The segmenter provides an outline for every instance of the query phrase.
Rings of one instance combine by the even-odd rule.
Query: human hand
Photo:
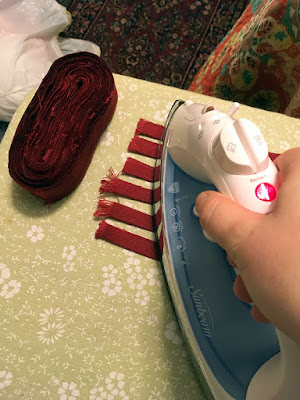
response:
[[[228,259],[231,264],[239,269],[240,274],[236,279],[234,285],[234,293],[243,301],[254,303],[251,313],[254,318],[259,321],[270,321],[278,328],[296,341],[300,343],[300,147],[285,152],[274,161],[279,171],[279,189],[275,207],[270,214],[264,215],[256,213],[244,208],[240,204],[217,192],[209,191],[201,193],[196,200],[196,207],[202,227],[227,253]]]

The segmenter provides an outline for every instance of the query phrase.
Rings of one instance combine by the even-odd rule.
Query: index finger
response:
[[[276,210],[287,211],[290,215],[291,210],[300,217],[300,148],[296,148],[287,151],[275,159],[274,163],[277,167],[279,171],[279,182],[280,188],[278,194]]]

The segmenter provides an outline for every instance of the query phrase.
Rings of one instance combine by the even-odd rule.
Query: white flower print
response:
[[[125,164],[125,163],[129,157],[135,159],[135,156],[133,154],[126,152],[127,153],[123,152],[121,154],[122,163]]]
[[[113,134],[112,136],[111,132],[107,131],[104,137],[104,143],[102,143],[106,146],[110,146],[113,143],[114,139]]]
[[[116,268],[111,264],[109,266],[105,266],[102,268],[103,274],[103,276],[105,279],[103,283],[104,285],[102,289],[102,290],[104,294],[108,294],[108,296],[115,296],[116,294],[121,292],[122,288],[120,280],[116,280],[116,276],[118,272],[118,269]]]
[[[41,318],[39,319],[40,325],[48,324],[52,324],[55,322],[57,323],[62,321],[64,319],[64,315],[62,310],[59,307],[55,309],[51,307],[48,311],[48,309],[45,309],[43,313],[40,313]]]
[[[37,241],[39,241],[43,239],[45,235],[44,235],[42,227],[36,225],[32,225],[30,230],[27,231],[27,235],[26,235],[33,243],[37,243]]]
[[[0,391],[4,389],[5,387],[9,386],[12,382],[12,376],[13,376],[11,372],[8,372],[4,370],[0,371]]]
[[[65,325],[61,323],[62,322],[58,323],[52,322],[54,323],[47,323],[49,324],[41,326],[41,331],[37,332],[38,338],[42,343],[46,343],[47,345],[52,344],[56,341],[61,337],[62,337],[65,330],[63,329]]]
[[[17,282],[16,280],[12,280],[7,283],[3,285],[0,292],[0,296],[6,298],[4,299],[9,299],[11,298],[19,292],[21,287],[21,282]]]
[[[126,272],[130,275],[127,279],[127,281],[130,285],[130,289],[135,289],[142,290],[143,288],[147,283],[147,281],[141,273],[141,269],[140,260],[134,257],[129,257],[127,260],[124,265]]]
[[[76,400],[76,398],[80,395],[80,391],[77,389],[77,385],[73,382],[68,383],[66,382],[62,382],[62,386],[58,389],[58,393],[60,396],[59,400]]]
[[[147,284],[147,280],[143,277],[143,275],[137,272],[134,272],[129,275],[131,276],[127,278],[127,282],[130,284],[130,288],[133,289],[135,289],[142,290],[145,285]],[[138,270],[138,267],[137,268]]]
[[[133,203],[129,202],[130,201],[126,201],[125,200],[124,205],[131,208],[135,208],[134,207]]]
[[[66,260],[70,261],[75,257],[77,252],[76,251],[75,247],[72,245],[68,246],[64,246],[62,256],[62,258],[68,259]]]
[[[137,85],[136,84],[132,84],[129,86],[129,90],[132,92],[137,91]]]
[[[167,339],[171,341],[175,344],[178,345],[182,343],[183,341],[182,337],[177,324],[175,321],[171,321],[170,323],[166,325],[166,329],[164,333]]]
[[[153,315],[148,315],[146,319],[148,326],[155,325],[158,323],[158,316],[155,314],[151,314]]]
[[[149,106],[152,108],[157,108],[159,105],[159,101],[155,99],[151,99],[149,102]]]
[[[147,274],[147,278],[150,286],[154,286],[156,285],[161,288],[164,283],[164,281],[161,269],[151,267],[148,273]]]
[[[141,290],[136,293],[135,303],[136,301],[136,303],[141,305],[144,306],[146,305],[150,298],[147,291],[145,290]]]
[[[134,257],[134,253],[128,252],[129,258],[127,258],[127,260],[124,265],[124,269],[125,268],[127,273],[130,274],[132,273],[135,267],[137,267],[139,272],[141,269],[140,264],[140,260]]]
[[[279,143],[280,150],[285,151],[289,149],[290,149],[290,145],[288,141],[281,140]]]
[[[129,153],[122,152],[121,155],[122,163],[125,163],[127,160],[129,156]]]
[[[158,111],[157,110],[154,116],[154,119],[160,122],[164,122],[166,119],[173,104],[173,102],[169,102],[166,106],[164,110]]]
[[[127,256],[131,258],[133,257],[135,253],[125,249],[123,249],[123,253]]]
[[[9,279],[10,275],[10,270],[5,264],[1,263],[0,264],[0,284],[3,284],[5,280]]]
[[[74,269],[75,264],[74,262],[68,261],[64,264],[63,263],[63,268],[65,272],[70,272],[75,271],[75,267]]]
[[[109,374],[109,376],[105,380],[106,387],[109,392],[110,390],[110,395],[106,396],[108,400],[113,400],[117,397],[122,399],[123,400],[129,400],[129,397],[123,389],[125,385],[124,379],[124,375],[122,373],[118,373],[114,371]]]
[[[108,394],[106,390],[102,387],[97,387],[99,388],[94,388],[90,390],[90,393],[89,400],[98,400],[109,399],[109,397],[107,397],[112,395]]]

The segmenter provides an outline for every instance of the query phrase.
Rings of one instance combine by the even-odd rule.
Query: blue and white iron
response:
[[[215,243],[207,239],[194,212],[195,199],[199,193],[205,190],[218,190],[256,212],[266,213],[271,211],[276,200],[277,186],[277,169],[269,158],[266,144],[260,131],[251,121],[244,119],[235,120],[232,116],[239,106],[236,102],[226,114],[213,106],[177,100],[169,113],[161,140],[162,152],[161,160],[157,158],[157,167],[161,161],[161,193],[160,204],[162,218],[156,232],[161,245],[162,261],[169,288],[183,334],[191,350],[200,379],[210,400],[300,400],[300,347],[269,324],[261,324],[251,317],[250,306],[236,298],[232,289],[236,274],[228,263],[225,252]]]

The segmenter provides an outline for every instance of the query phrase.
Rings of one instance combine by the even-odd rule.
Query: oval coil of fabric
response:
[[[17,184],[34,195],[39,197],[47,203],[52,203],[66,196],[76,188],[83,178],[90,163],[101,134],[109,123],[114,113],[118,97],[112,73],[106,63],[96,55],[85,52],[80,52],[67,55],[56,60],[52,65],[26,110],[18,126],[9,151],[9,171],[11,176]]]

